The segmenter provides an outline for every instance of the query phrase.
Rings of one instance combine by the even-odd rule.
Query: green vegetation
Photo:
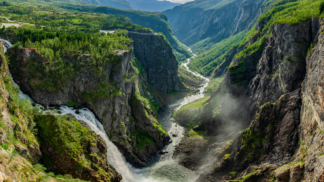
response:
[[[86,182],[86,181],[78,179],[73,178],[72,175],[56,175],[52,172],[47,172],[47,168],[40,164],[37,164],[31,167],[34,168],[31,170],[40,172],[39,182],[44,182],[54,180],[59,180],[61,182]]]
[[[122,15],[128,17],[133,23],[150,28],[156,32],[162,32],[170,43],[173,49],[173,50],[179,61],[183,61],[192,56],[192,54],[187,50],[186,46],[179,42],[175,35],[171,26],[166,16],[162,13],[157,12],[151,13],[153,12],[147,12],[131,10],[120,9],[109,7],[96,6],[92,5],[74,4],[60,3],[53,3],[53,5],[68,10],[84,12],[90,12],[103,13],[111,15]]]
[[[182,66],[180,66],[178,70],[178,74],[181,81],[187,89],[187,91],[196,91],[198,86],[202,83],[203,83],[204,79],[198,76],[197,76],[190,72],[186,70],[186,68]]]
[[[224,77],[219,77],[221,78],[216,78],[210,81],[208,85],[205,90],[207,94],[211,94],[211,93],[215,92],[219,84],[223,81]]]
[[[241,151],[242,149],[245,153],[245,158],[246,160],[250,160],[257,157],[260,153],[262,148],[258,147],[259,146],[263,146],[265,142],[264,133],[262,132],[257,132],[257,133],[250,130],[250,127],[243,132],[242,139]]]
[[[80,166],[86,167],[90,165],[88,159],[82,154],[86,152],[85,146],[89,141],[92,145],[96,145],[96,139],[88,128],[82,126],[78,121],[74,119],[70,120],[67,119],[67,116],[39,115],[35,115],[35,121],[39,129],[39,134],[48,144],[48,145],[52,146],[63,155],[67,155],[80,164]]]
[[[252,177],[253,176],[258,175],[256,174],[261,172],[261,170],[254,169],[254,171],[253,172],[246,175],[242,177],[244,181],[245,180],[246,180]]]
[[[201,131],[197,131],[190,129],[189,133],[188,134],[188,138],[192,138],[203,137],[206,133],[207,132]]]
[[[5,150],[9,150],[9,146],[6,142],[5,144],[1,144],[1,147]]]
[[[230,158],[231,154],[225,154],[224,159],[224,160],[228,160]]]
[[[139,82],[135,82],[136,86],[135,89],[135,99],[140,102],[144,104],[144,106],[145,106],[151,109],[156,112],[157,112],[161,105],[157,103],[155,99],[151,100],[152,99],[148,99],[149,97],[147,92],[141,93],[139,89],[139,84],[143,84],[142,83],[138,83],[142,81],[140,80]],[[131,63],[132,67],[135,71],[136,75],[133,76],[135,81],[135,78],[141,76],[146,76],[146,75],[145,71],[143,67],[137,59],[138,58],[134,58],[133,62],[132,60]]]
[[[141,132],[135,129],[135,130],[132,134],[132,136],[136,136],[136,146],[134,146],[140,150],[146,150],[145,146],[147,145],[151,145],[154,146],[154,142],[152,137],[146,133]]]
[[[93,73],[99,76],[104,73],[103,72],[102,68],[110,64],[114,64],[118,63],[120,58],[115,54],[114,50],[121,49],[127,50],[131,40],[125,36],[125,32],[107,35],[78,33],[73,35],[64,33],[53,33],[46,31],[34,31],[19,29],[15,35],[22,38],[22,43],[18,42],[15,46],[17,47],[21,44],[28,48],[36,48],[36,53],[42,55],[43,59],[40,60],[35,58],[28,62],[27,68],[28,72],[36,77],[38,76],[40,70],[44,71],[46,76],[38,77],[38,79],[44,79],[39,83],[32,86],[37,87],[41,87],[50,91],[57,91],[65,85],[73,78],[84,69],[88,68],[95,69]],[[89,54],[87,59],[82,58],[88,54]],[[72,62],[73,59],[77,59],[77,62]],[[97,95],[101,96],[102,94],[98,93]],[[33,39],[33,43],[29,41]],[[100,89],[97,89],[99,93]]]
[[[271,34],[267,34],[267,35],[262,37],[242,51],[235,56],[236,59],[246,59],[247,57],[248,56],[252,54],[256,51],[259,50],[263,50],[265,47],[265,43],[267,38],[271,36]]]
[[[234,175],[238,172],[235,171],[230,172],[231,175]]]
[[[305,57],[308,57],[310,53],[310,52],[313,48],[313,43],[311,43],[311,45],[308,50],[307,52],[307,56]]]
[[[78,106],[79,104],[73,101],[68,101],[65,103],[64,104],[70,107]]]
[[[201,107],[209,98],[210,97],[205,97],[200,99],[199,99],[193,102],[183,106],[178,110],[177,110],[173,112],[173,116],[177,115],[177,113],[181,113],[180,112],[189,110],[190,112],[190,109],[197,109]]]
[[[189,64],[189,66],[191,70],[196,71],[204,75],[210,75],[213,70],[219,65],[223,62],[222,55],[228,51],[231,48],[237,44],[242,40],[245,35],[245,31],[243,31],[239,33],[228,38],[223,40],[220,42],[216,44],[210,49],[209,50],[202,53],[193,59]]]

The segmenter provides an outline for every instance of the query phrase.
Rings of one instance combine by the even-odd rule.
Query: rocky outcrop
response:
[[[258,64],[254,62],[257,66],[256,75],[249,83],[246,92],[249,99],[246,105],[248,109],[247,119],[250,120],[250,118],[260,106],[267,102],[274,102],[282,95],[301,87],[301,84],[305,76],[305,60],[307,52],[312,40],[311,26],[313,22],[309,21],[295,26],[291,26],[286,24],[276,24],[271,27],[272,35],[267,41],[267,44],[262,54],[262,56]]]
[[[156,88],[166,93],[173,91],[184,91],[185,88],[180,80],[178,76],[178,62],[175,56],[172,51],[172,48],[163,35],[152,33],[154,32],[137,32],[129,31],[128,36],[133,39],[134,43],[134,50],[135,56],[139,61],[144,68],[147,75],[148,81],[151,84]]]
[[[101,181],[107,181],[116,182],[121,181],[122,177],[113,167],[108,164],[107,157],[107,147],[103,139],[90,129],[90,127],[83,121],[77,121],[73,115],[69,115],[66,117],[58,117],[51,115],[40,115],[35,118],[39,131],[39,137],[42,144],[41,149],[44,156],[43,158],[43,162],[48,170],[53,171],[57,171],[62,174],[69,174],[76,178],[94,182]],[[70,143],[73,138],[73,145]],[[57,128],[54,131],[53,128]]]
[[[47,73],[41,68],[31,71],[29,69],[31,65],[40,65],[40,63],[46,62],[41,55],[34,50],[22,48],[23,49],[14,48],[10,50],[11,69],[14,79],[25,93],[31,96],[34,101],[45,106],[54,105],[59,105],[72,103],[76,106],[81,105],[87,107],[93,111],[102,123],[107,134],[110,138],[123,152],[127,160],[135,166],[143,166],[145,161],[168,141],[169,137],[161,126],[156,117],[155,111],[148,105],[149,101],[143,102],[146,98],[142,95],[148,95],[145,81],[142,80],[135,70],[136,68],[133,58],[132,51],[116,51],[115,61],[104,67],[99,71],[93,65],[86,65],[78,72],[77,72],[59,88],[46,85]],[[91,56],[82,54],[62,59],[73,64],[74,61],[80,60],[86,63]],[[139,139],[138,134],[143,133],[147,135],[152,142],[148,143]],[[132,107],[135,102],[138,107],[136,111]],[[143,150],[149,146],[152,150]],[[139,113],[142,117],[138,117]]]

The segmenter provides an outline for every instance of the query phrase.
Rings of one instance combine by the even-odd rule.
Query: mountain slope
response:
[[[128,0],[128,1],[133,9],[137,10],[153,12],[161,12],[170,9],[174,8],[176,6],[181,5],[181,3],[175,3],[168,1],[150,0]]]
[[[310,0],[286,1],[278,0],[273,3],[269,1],[265,2],[271,4],[259,18],[255,26],[240,43],[233,47],[224,56],[224,61],[229,65],[225,71],[224,79],[212,93],[209,99],[194,113],[187,110],[193,120],[188,119],[183,125],[193,126],[187,136],[195,132],[200,137],[200,147],[195,147],[195,141],[179,144],[180,163],[191,168],[202,169],[199,167],[206,167],[197,182],[234,181],[252,182],[257,181],[321,181],[324,175],[323,162],[323,89],[323,60],[324,40],[323,36],[324,4],[321,0]],[[197,149],[191,151],[187,148]],[[200,158],[207,155],[205,159]]]
[[[126,9],[132,9],[131,5],[125,0],[82,0],[82,2],[90,4],[98,5],[109,6],[117,8]]]
[[[226,38],[247,28],[251,22],[258,14],[263,1],[263,0],[252,1],[250,0],[245,1],[241,0],[199,0],[191,2],[176,7],[170,10],[164,11],[174,29],[176,35],[180,41],[187,45],[195,47],[194,44],[208,38],[207,42],[203,43],[205,44],[209,43],[211,45],[220,41],[225,38]]]

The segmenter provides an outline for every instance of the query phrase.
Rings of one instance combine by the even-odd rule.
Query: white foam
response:
[[[86,108],[79,109],[79,114],[76,113],[76,110],[71,107],[65,106],[63,105],[58,108],[58,111],[60,111],[60,115],[69,114],[73,115],[79,120],[85,121],[94,132],[102,137],[105,142],[107,146],[107,157],[109,164],[113,166],[123,177],[123,182],[192,182],[196,180],[198,176],[194,172],[187,169],[179,165],[172,157],[175,147],[181,140],[183,136],[184,128],[171,122],[171,126],[168,132],[170,136],[174,133],[178,133],[178,137],[173,139],[173,143],[164,147],[164,149],[168,150],[170,153],[166,159],[158,162],[153,165],[152,166],[140,169],[133,168],[129,163],[128,164],[122,154],[118,149],[109,139],[102,125],[99,121],[95,116],[93,112]],[[208,85],[209,79],[202,76],[197,73],[190,71],[187,65],[190,61],[188,58],[188,62],[183,64],[187,70],[200,77],[205,79],[206,81],[203,86],[199,90],[198,94],[180,99],[174,103],[168,106],[170,110],[174,107],[180,108],[184,105],[194,101],[203,97],[204,88]],[[22,99],[27,99],[34,103],[35,103],[28,95],[20,91],[19,98]],[[171,116],[171,112],[168,112],[164,119],[168,119],[170,123]],[[5,40],[9,48],[13,45],[9,41]],[[37,104],[40,108],[45,109],[42,105]],[[45,110],[45,113],[52,112],[49,110]],[[7,51],[7,47],[5,46],[5,51]]]

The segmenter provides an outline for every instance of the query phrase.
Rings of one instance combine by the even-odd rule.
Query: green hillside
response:
[[[164,34],[171,45],[179,61],[183,61],[187,58],[191,57],[193,55],[187,50],[186,46],[181,43],[176,37],[166,15],[162,13],[156,13],[147,12],[132,10],[121,9],[109,7],[91,5],[63,3],[51,3],[54,5],[64,9],[76,11],[87,12],[92,12],[103,13],[113,15],[122,15],[128,17],[132,22],[141,26],[150,28],[156,32],[160,32]]]

